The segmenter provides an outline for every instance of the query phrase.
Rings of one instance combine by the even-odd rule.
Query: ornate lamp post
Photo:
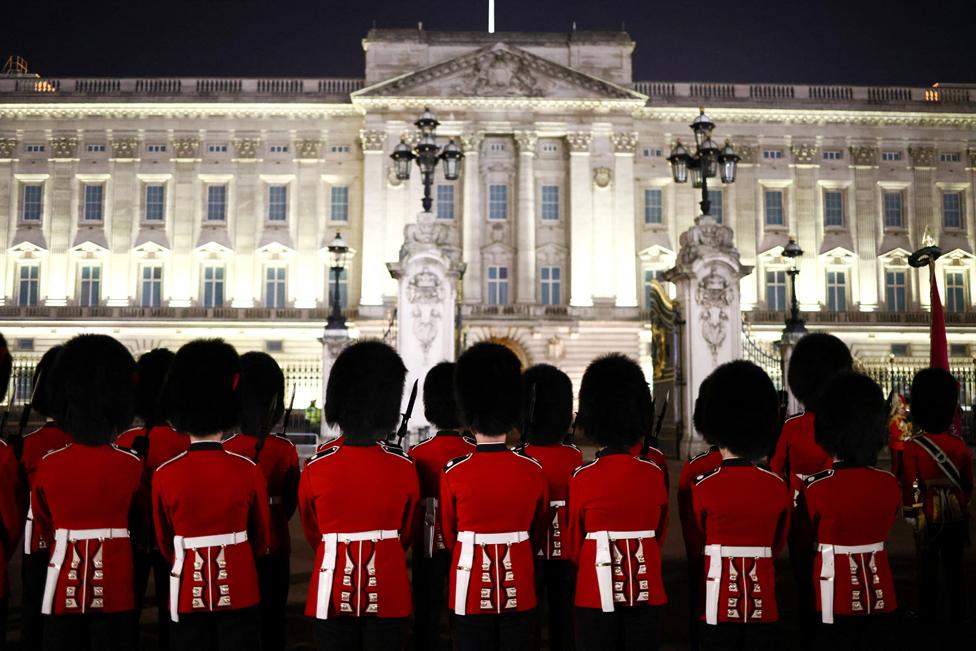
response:
[[[395,147],[391,156],[397,178],[403,182],[410,178],[411,162],[415,161],[420,169],[424,186],[423,210],[430,213],[433,202],[431,191],[435,169],[439,162],[443,162],[444,176],[447,181],[454,181],[459,178],[460,162],[464,154],[452,138],[444,147],[437,146],[434,131],[440,125],[428,107],[414,124],[421,131],[416,146],[412,147],[407,143],[405,138]]]
[[[785,322],[786,326],[784,332],[789,334],[794,333],[800,334],[806,332],[805,321],[801,318],[799,308],[796,289],[796,278],[799,273],[798,260],[804,253],[802,249],[793,237],[790,238],[783,251],[782,255],[791,261],[791,266],[787,273],[790,277],[791,281],[791,295],[790,314]]]
[[[695,149],[694,155],[678,140],[667,159],[671,165],[674,182],[681,184],[687,182],[690,171],[692,178],[693,187],[701,189],[700,207],[703,215],[710,215],[711,202],[708,197],[708,179],[719,175],[723,184],[730,184],[735,182],[739,158],[729,140],[721,149],[711,137],[715,125],[702,109],[690,126],[694,133]]]
[[[347,242],[341,237],[341,233],[337,232],[335,238],[329,243],[328,248],[330,259],[330,269],[333,275],[333,288],[331,304],[332,311],[327,321],[326,330],[346,330],[346,320],[342,313],[342,307],[340,301],[340,281],[341,275],[345,268],[346,262],[351,254]]]

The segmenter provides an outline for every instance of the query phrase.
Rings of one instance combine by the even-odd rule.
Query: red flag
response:
[[[934,264],[930,264],[930,290],[931,312],[930,339],[930,367],[938,368],[949,371],[948,345],[946,332],[944,312],[937,283]]]

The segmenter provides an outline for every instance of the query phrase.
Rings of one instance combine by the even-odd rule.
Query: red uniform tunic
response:
[[[668,519],[668,494],[664,484],[664,473],[655,463],[631,455],[629,450],[614,451],[605,449],[597,453],[597,459],[578,468],[569,483],[569,494],[567,547],[578,566],[575,606],[587,608],[601,608],[606,612],[612,611],[614,604],[632,606],[644,604],[659,605],[667,601],[661,573],[660,547],[666,535]]]
[[[459,432],[451,430],[444,430],[412,447],[409,451],[410,458],[414,461],[420,479],[420,499],[418,514],[418,523],[415,528],[414,553],[424,553],[428,558],[438,552],[446,552],[447,548],[444,543],[441,520],[439,512],[439,497],[441,476],[445,467],[450,460],[472,452],[475,447],[472,441]]]
[[[132,546],[128,530],[144,531],[147,524],[148,501],[142,479],[142,465],[138,455],[111,445],[92,446],[72,444],[44,456],[36,471],[32,493],[35,521],[45,540],[53,541],[43,612],[57,615],[124,612],[134,609]]]
[[[149,442],[145,464],[148,474],[149,481],[151,481],[152,475],[159,466],[187,450],[190,443],[189,436],[180,433],[166,425],[157,425],[152,428],[149,434]],[[131,428],[119,436],[116,444],[120,447],[134,449],[138,438],[146,435],[145,427]]]
[[[30,491],[34,484],[34,477],[41,460],[48,452],[65,447],[72,442],[71,437],[52,422],[48,420],[45,425],[24,437],[23,446],[20,463],[27,481],[27,490]],[[39,528],[34,526],[33,505],[29,502],[24,538],[24,553],[33,553],[43,549],[48,549],[51,542],[43,539]]]
[[[284,437],[269,433],[265,438],[258,460],[258,466],[266,480],[270,517],[270,530],[269,553],[276,555],[289,555],[291,551],[290,537],[288,524],[297,507],[300,472],[297,451],[293,443]],[[223,442],[225,449],[253,460],[256,454],[257,438],[238,433]]]
[[[248,608],[260,602],[254,556],[267,553],[269,534],[268,501],[264,478],[257,466],[248,458],[226,451],[219,441],[192,442],[188,450],[160,466],[153,477],[153,512],[157,541],[163,557],[172,565],[179,580],[179,591],[171,590],[171,617],[175,599],[178,613],[197,613]]]
[[[445,543],[452,552],[452,566],[449,581],[449,607],[457,614],[492,614],[532,610],[536,605],[534,570],[534,554],[543,548],[548,524],[548,492],[546,478],[540,464],[531,458],[498,443],[477,445],[475,452],[451,461],[445,469],[441,483],[441,507]],[[459,564],[468,571],[459,570]]]
[[[555,444],[546,446],[536,445],[528,445],[521,449],[526,454],[535,459],[541,464],[547,481],[549,501],[549,509],[547,517],[547,530],[545,543],[539,555],[547,560],[558,560],[565,556],[562,547],[564,543],[564,533],[567,529],[567,506],[569,483],[574,472],[583,462],[583,454],[576,446],[569,444]]]
[[[650,445],[647,454],[641,455],[641,451],[643,447],[643,443],[639,443],[633,446],[630,453],[634,456],[639,456],[646,460],[651,461],[661,469],[664,474],[665,486],[668,491],[670,484],[669,471],[667,463],[667,459],[664,453],[659,449]]]
[[[319,444],[316,449],[316,454],[330,448],[335,447],[342,447],[345,443],[345,437],[341,435],[337,437],[324,442]]]
[[[704,534],[705,574],[705,618],[707,623],[766,623],[778,620],[773,559],[784,545],[792,507],[792,495],[782,478],[743,459],[727,459],[715,470],[696,477],[692,490],[693,509],[698,528]]]
[[[24,526],[23,507],[24,495],[17,461],[12,449],[4,441],[0,440],[0,599],[6,599],[8,595],[8,564],[14,552]]]
[[[951,495],[958,503],[962,514],[968,513],[968,506],[973,494],[972,454],[966,444],[960,437],[947,433],[927,434],[909,440],[904,447],[901,477],[902,496],[904,509],[910,509],[914,503],[913,484],[917,480],[924,502],[925,516],[929,524],[945,521],[946,498]],[[959,474],[960,480],[960,488],[952,484],[931,455],[925,450],[917,439],[923,437],[935,444],[955,467]]]
[[[833,458],[816,443],[814,433],[814,423],[815,417],[814,412],[809,411],[788,419],[784,424],[774,453],[769,462],[770,469],[775,473],[786,478],[789,473],[789,485],[796,491],[801,490],[804,478],[831,467]]]
[[[895,477],[888,472],[870,467],[852,467],[838,461],[832,468],[807,478],[801,494],[798,517],[807,517],[819,548],[812,578],[816,593],[816,605],[826,623],[833,622],[833,614],[849,616],[893,612],[896,608],[895,589],[884,544],[899,513],[900,505],[899,489]]]
[[[410,590],[404,550],[409,547],[420,490],[414,463],[405,454],[372,441],[363,444],[346,441],[345,445],[329,448],[311,457],[302,475],[299,490],[299,508],[306,539],[316,551],[305,614],[322,619],[339,616],[375,616],[387,618],[409,617],[411,610]]]

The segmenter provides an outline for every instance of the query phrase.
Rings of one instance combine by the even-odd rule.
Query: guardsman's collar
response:
[[[502,452],[510,450],[504,442],[500,442],[498,443],[478,443],[476,447],[476,452]]]
[[[625,446],[608,446],[601,449],[595,453],[595,457],[600,457],[617,454],[622,454],[632,456],[632,448]]]
[[[377,440],[370,438],[361,439],[351,438],[347,437],[344,441],[344,446],[357,447],[369,447],[378,444]]]
[[[724,467],[742,467],[755,465],[749,459],[737,457],[729,458],[723,460],[721,465]]]
[[[444,430],[438,430],[435,436],[456,437],[461,437],[462,435],[461,431],[450,429]]]
[[[189,447],[189,451],[221,450],[223,449],[223,444],[219,441],[193,441]]]

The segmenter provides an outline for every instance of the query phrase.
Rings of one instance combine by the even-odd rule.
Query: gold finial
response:
[[[922,241],[922,247],[931,247],[936,245],[936,241],[930,232],[929,226],[926,226],[923,232]]]

